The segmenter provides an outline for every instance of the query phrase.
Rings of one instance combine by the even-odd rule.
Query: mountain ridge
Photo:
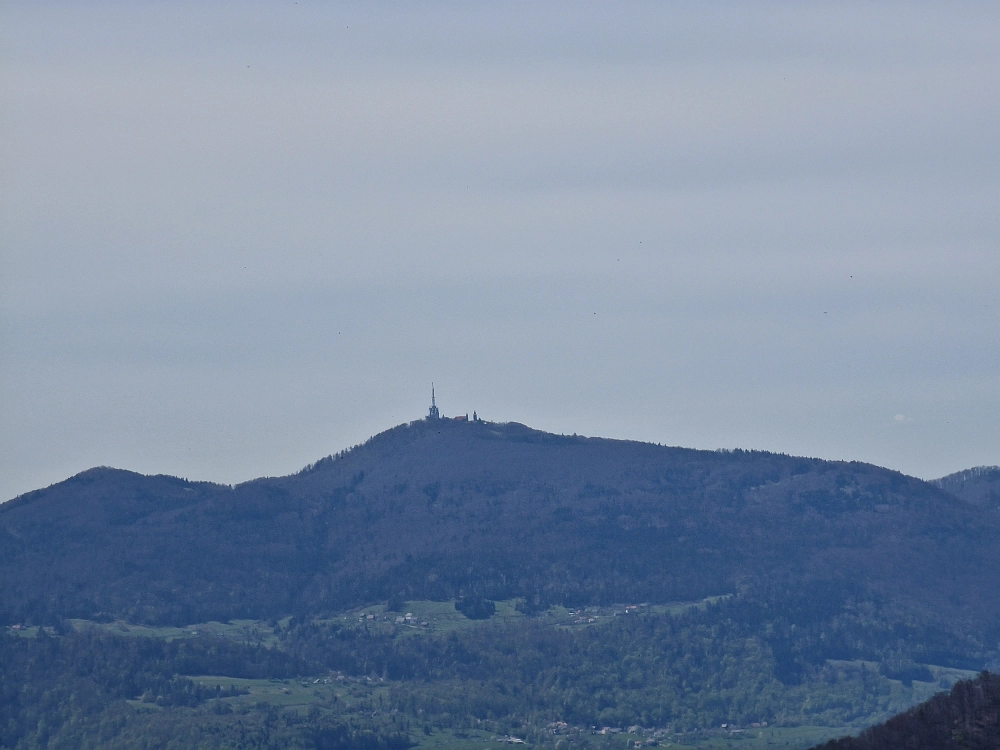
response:
[[[528,441],[533,435],[543,439],[566,441],[591,441],[653,447],[697,453],[743,454],[784,457],[807,461],[872,467],[935,486],[952,496],[973,504],[983,504],[974,500],[967,500],[960,488],[981,479],[991,483],[1000,479],[1000,466],[975,466],[935,479],[923,480],[897,470],[858,460],[834,459],[801,456],[762,449],[699,449],[628,439],[543,432],[517,422],[489,422],[481,419],[480,424],[490,427],[493,434],[500,434],[495,428],[519,431],[523,440]],[[260,482],[288,479],[311,473],[329,465],[334,460],[341,459],[399,430],[426,424],[427,418],[397,425],[373,436],[363,442],[308,464],[298,471],[281,475],[265,475],[230,484],[208,480],[191,480],[175,475],[161,473],[149,474],[107,465],[93,466],[47,486],[27,491],[0,503],[0,508],[32,498],[45,491],[69,481],[82,480],[103,474],[121,473],[137,477],[176,480],[192,485],[210,486],[222,489],[234,489]],[[450,427],[453,420],[443,416],[439,422]]]
[[[971,504],[988,509],[1000,509],[1000,466],[978,466],[964,470],[930,481],[930,483],[959,498]]]
[[[12,622],[60,616],[123,617],[137,621],[175,622],[333,610],[392,597],[442,599],[468,595],[500,599],[523,598],[527,609],[554,604],[690,600],[757,587],[818,582],[863,594],[884,596],[934,622],[936,608],[965,621],[983,622],[997,610],[980,569],[985,562],[1000,561],[998,519],[927,483],[878,466],[753,451],[704,451],[639,442],[545,433],[518,423],[422,421],[397,426],[285,477],[263,477],[232,486],[99,467],[0,505],[0,585],[4,586],[1,616]]]

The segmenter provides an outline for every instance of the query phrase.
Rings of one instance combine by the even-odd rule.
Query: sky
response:
[[[878,464],[926,479],[1000,461],[1000,39],[1000,4],[989,2],[309,2],[11,2],[0,13],[0,500],[51,484],[97,464],[227,483],[286,473],[427,413],[433,381],[442,413],[522,422],[538,429],[711,449],[737,447]]]

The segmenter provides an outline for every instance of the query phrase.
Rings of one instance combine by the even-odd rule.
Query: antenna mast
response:
[[[432,401],[427,418],[430,420],[440,419],[440,414],[438,409],[436,406],[435,394],[434,385],[432,381]]]

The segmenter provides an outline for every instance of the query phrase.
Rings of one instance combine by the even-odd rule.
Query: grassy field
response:
[[[330,677],[314,677],[286,680],[244,679],[203,674],[190,679],[209,688],[220,687],[224,692],[233,687],[246,694],[221,699],[234,707],[266,703],[275,707],[304,713],[313,707],[346,717],[379,713],[380,697],[387,697],[390,685],[377,680],[353,680]],[[746,728],[733,731],[719,728],[693,733],[656,737],[658,747],[709,749],[768,748],[803,750],[829,739],[856,732],[857,727],[828,727],[801,726],[785,727]],[[427,733],[420,731],[417,720],[410,734],[421,750],[467,750],[471,748],[525,746],[508,742],[509,738],[474,729],[436,729]],[[647,743],[651,738],[647,735],[622,732],[608,736],[586,731],[568,735],[547,736],[544,745],[566,750],[587,747],[622,750],[634,748],[636,742]],[[152,706],[135,701],[136,707],[157,710]]]
[[[479,626],[485,621],[469,619],[455,609],[454,601],[436,601],[419,600],[407,602],[401,612],[390,611],[382,604],[353,609],[325,619],[315,619],[316,623],[363,624],[405,637],[424,633],[442,633]],[[234,620],[230,622],[209,622],[182,626],[152,626],[119,621],[104,623],[78,619],[67,621],[77,630],[97,629],[124,636],[163,638],[169,640],[207,635],[273,647],[280,642],[268,622],[253,620]],[[610,621],[619,616],[640,616],[645,613],[676,614],[695,607],[702,607],[722,597],[712,597],[696,602],[682,602],[660,605],[624,605],[570,609],[557,605],[536,615],[539,620],[557,627],[586,627]],[[495,601],[496,612],[488,622],[515,622],[525,616],[515,608],[519,600]],[[26,627],[17,632],[23,636],[33,636],[38,628]],[[290,616],[278,622],[280,626],[287,626]]]
[[[210,688],[218,686],[225,690],[231,687],[241,691],[247,691],[247,694],[223,699],[234,705],[245,703],[254,704],[264,702],[280,708],[293,708],[305,710],[314,705],[333,708],[336,704],[342,712],[346,712],[363,699],[370,699],[374,692],[370,690],[352,690],[352,686],[344,686],[326,677],[301,678],[292,680],[245,679],[211,675],[209,676],[191,676],[192,681]]]
[[[673,735],[658,739],[657,747],[667,747],[677,750],[728,750],[770,748],[777,750],[805,750],[817,744],[857,731],[848,727],[840,728],[803,726],[789,728],[779,727],[748,730],[734,733],[729,733],[720,729],[685,735]],[[428,735],[416,733],[412,736],[418,744],[418,750],[470,750],[487,747],[530,747],[531,745],[510,744],[507,738],[474,731],[456,733],[448,731],[436,731]],[[611,736],[589,734],[572,737],[553,736],[543,744],[561,750],[589,747],[604,750],[623,750],[635,748],[635,742],[647,742],[648,737],[622,733]]]
[[[710,733],[706,736],[683,740],[669,746],[677,748],[721,749],[726,748],[773,748],[785,750],[800,750],[812,747],[827,740],[853,733],[858,730],[847,727],[840,728],[802,726],[798,727],[780,727],[757,729],[748,729],[740,733],[728,734],[720,731],[717,735]]]
[[[274,634],[273,628],[263,621],[249,620],[234,620],[228,623],[212,622],[195,624],[182,627],[168,626],[151,626],[118,621],[107,623],[100,623],[87,620],[74,619],[66,621],[77,631],[96,629],[123,636],[161,638],[169,640],[202,636],[213,636],[227,638],[242,642],[257,643],[267,646],[278,646],[278,639]]]

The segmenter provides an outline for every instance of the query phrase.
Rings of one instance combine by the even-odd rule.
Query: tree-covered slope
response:
[[[1000,617],[1000,523],[994,514],[972,506],[927,483],[879,467],[755,452],[706,452],[631,442],[545,434],[520,425],[438,420],[398,426],[349,451],[327,458],[293,476],[255,480],[234,488],[99,468],[0,505],[0,617],[7,622],[45,621],[60,617],[120,617],[134,621],[175,623],[331,612],[361,603],[391,599],[524,598],[526,611],[546,605],[685,600],[741,591],[829,590],[833,600],[881,601],[899,612],[982,640]]]
[[[820,746],[820,750],[994,750],[1000,746],[1000,676],[985,671],[977,679],[962,681],[953,686],[950,692],[937,695],[924,703],[877,726],[867,729],[858,738],[850,737],[832,741]]]
[[[931,483],[969,503],[991,510],[1000,509],[1000,466],[980,466],[954,473],[932,481]]]

